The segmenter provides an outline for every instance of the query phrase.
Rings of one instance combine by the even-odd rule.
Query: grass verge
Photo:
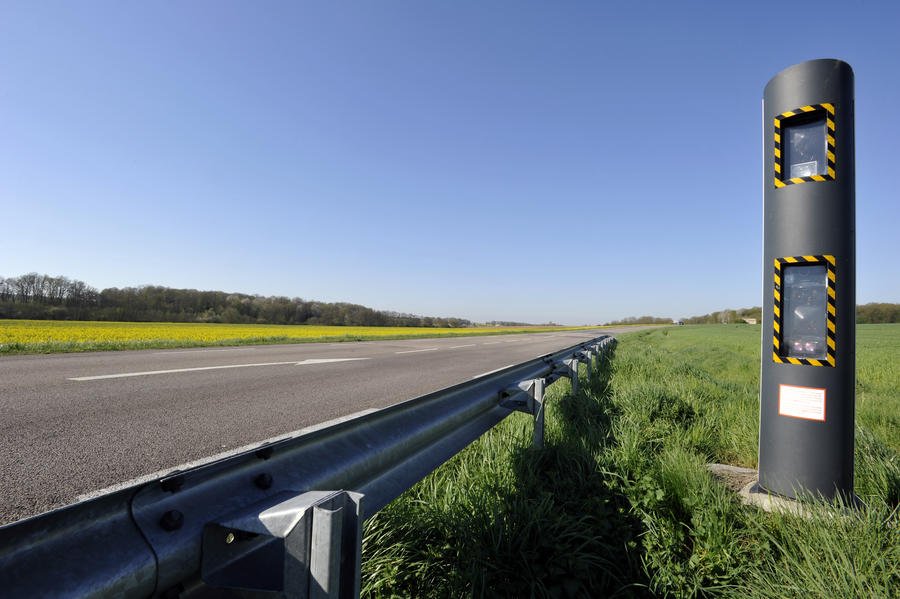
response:
[[[532,424],[527,416],[515,414],[365,523],[363,595],[374,597],[599,597],[604,596],[897,597],[900,586],[900,549],[898,507],[900,480],[896,418],[900,404],[900,374],[893,365],[900,363],[900,326],[860,326],[856,491],[866,503],[860,510],[822,504],[814,518],[767,514],[743,505],[706,470],[710,461],[755,467],[756,458],[759,328],[714,325],[640,332],[624,336],[614,359],[603,364],[601,376],[573,397],[565,380],[552,386],[548,395],[546,447],[540,450],[530,448]]]

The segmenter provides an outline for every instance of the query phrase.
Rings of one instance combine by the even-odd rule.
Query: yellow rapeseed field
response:
[[[299,342],[369,340],[391,338],[460,336],[585,329],[589,327],[461,328],[373,327],[316,326],[312,325],[258,325],[191,323],[161,323],[0,320],[0,353],[36,353],[97,350],[154,348]]]

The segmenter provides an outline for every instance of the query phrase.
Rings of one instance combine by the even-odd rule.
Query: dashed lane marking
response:
[[[193,353],[191,354],[202,353],[227,352],[240,351],[254,351],[258,349],[255,347],[248,347],[244,348],[211,349],[178,350],[171,350],[152,352],[156,355],[180,354],[187,353]]]
[[[81,382],[88,381],[146,376],[215,370],[270,366],[293,365],[311,365],[338,362],[365,360],[370,358],[333,358],[329,359],[310,359],[299,361],[240,364],[174,369],[110,374],[69,378],[68,380]]]

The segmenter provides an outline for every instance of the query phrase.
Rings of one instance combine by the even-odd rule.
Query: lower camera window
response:
[[[785,266],[782,279],[783,314],[782,319],[781,355],[785,357],[816,359],[825,359],[827,354],[827,273],[825,264]]]

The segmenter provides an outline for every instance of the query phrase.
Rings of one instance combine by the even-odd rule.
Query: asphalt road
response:
[[[183,350],[110,352],[3,357],[0,361],[0,525],[71,503],[84,495],[143,476],[151,475],[340,417],[397,403],[614,331],[607,329],[595,331],[350,343],[255,346]]]

